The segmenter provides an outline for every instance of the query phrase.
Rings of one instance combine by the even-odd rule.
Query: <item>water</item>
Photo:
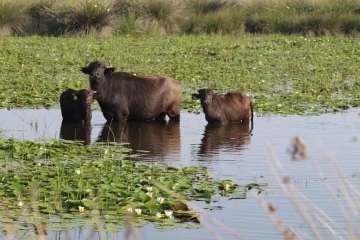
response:
[[[271,166],[275,166],[274,158],[269,151],[273,151],[285,170],[293,185],[307,197],[321,208],[340,225],[338,231],[347,239],[347,227],[342,215],[326,189],[324,183],[336,186],[340,180],[347,179],[359,192],[360,186],[359,175],[360,169],[358,161],[360,125],[359,109],[340,114],[330,114],[309,117],[295,116],[278,116],[256,117],[251,135],[249,125],[237,125],[218,127],[207,125],[203,114],[196,115],[183,112],[180,123],[159,124],[155,123],[143,123],[113,124],[110,129],[99,110],[93,112],[92,126],[88,128],[74,125],[63,125],[59,108],[49,110],[0,110],[0,128],[4,137],[13,137],[20,140],[32,139],[39,140],[53,138],[80,139],[86,144],[93,144],[108,140],[125,143],[137,153],[141,153],[140,160],[160,162],[178,166],[198,165],[207,166],[213,178],[230,179],[239,184],[246,184],[250,182],[268,183],[269,187],[259,195],[264,200],[277,206],[277,216],[284,223],[313,238],[309,229],[296,211],[266,164],[266,159],[270,160]],[[211,204],[224,206],[223,210],[205,211],[208,215],[215,218],[244,239],[283,239],[272,223],[268,215],[261,207],[256,197],[258,192],[252,189],[245,200],[231,200],[219,198],[219,202]],[[175,237],[182,239],[231,239],[233,235],[211,222],[209,217],[201,217],[202,229],[179,229],[163,232],[154,230],[151,223],[137,230],[140,239],[167,239]],[[327,180],[321,178],[311,161],[292,161],[289,152],[293,136],[302,136],[306,142],[310,156],[318,165]],[[75,228],[65,232],[49,232],[52,238],[69,235],[79,239],[86,229]],[[104,239],[123,238],[124,232],[115,233],[99,233],[92,237],[95,239]],[[328,154],[333,154],[344,176],[333,175],[334,164],[329,164]],[[333,239],[331,235],[320,225],[316,223],[324,239]],[[337,199],[344,201],[343,189],[336,187],[334,191]],[[303,211],[314,220],[314,211],[306,207]],[[358,230],[360,221],[358,216],[350,216]],[[205,203],[194,202],[201,208],[207,207]]]

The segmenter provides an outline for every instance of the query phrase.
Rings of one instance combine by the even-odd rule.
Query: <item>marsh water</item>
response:
[[[0,112],[0,127],[3,137],[11,137],[21,140],[35,139],[42,140],[51,138],[72,140],[77,139],[87,144],[97,144],[108,140],[119,142],[132,149],[136,160],[159,162],[177,166],[201,165],[208,168],[214,179],[230,179],[239,184],[254,182],[269,184],[260,194],[257,190],[250,190],[246,199],[232,199],[217,197],[218,201],[210,204],[194,202],[207,214],[200,217],[201,227],[196,229],[179,228],[171,231],[156,231],[151,223],[137,230],[139,239],[168,239],[176,237],[178,239],[233,239],[235,234],[245,239],[282,239],[281,234],[277,231],[266,212],[260,205],[257,196],[277,206],[277,216],[284,226],[288,225],[311,237],[311,233],[304,221],[296,211],[293,204],[296,199],[289,200],[265,162],[267,158],[275,167],[275,158],[279,160],[292,184],[302,193],[325,212],[340,226],[338,233],[346,238],[346,223],[338,207],[323,184],[327,183],[335,187],[342,178],[348,180],[358,191],[360,188],[359,139],[360,131],[360,110],[353,110],[343,113],[314,116],[282,116],[272,115],[261,117],[255,117],[253,129],[249,135],[251,125],[212,126],[207,124],[203,114],[194,114],[182,112],[180,123],[132,123],[107,125],[100,111],[94,110],[91,127],[83,127],[76,125],[62,124],[60,109],[38,110],[26,109],[9,111],[3,108]],[[305,141],[311,160],[301,161],[293,161],[289,152],[291,148],[291,139],[295,136],[301,136]],[[72,228],[63,232],[49,231],[51,238],[69,237],[80,240],[88,228]],[[93,235],[93,239],[124,239],[124,230],[116,233],[100,233]],[[333,235],[328,232],[323,225],[318,225],[324,239],[332,239]],[[360,218],[351,216],[351,220],[359,230]],[[344,198],[341,189],[335,188],[335,196],[340,199]],[[312,161],[319,166],[325,178],[320,177]],[[340,169],[343,175],[340,177],[333,174],[333,169]],[[221,210],[209,210],[209,206],[223,206]],[[330,161],[328,155],[337,160],[338,168]],[[305,207],[306,214],[311,215],[312,210]],[[218,224],[211,222],[215,218]],[[224,226],[232,230],[228,232]]]

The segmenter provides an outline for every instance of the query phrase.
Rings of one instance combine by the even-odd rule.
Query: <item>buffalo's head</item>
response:
[[[200,99],[201,103],[204,104],[210,104],[212,101],[213,97],[215,93],[215,90],[211,89],[199,89],[198,92],[191,95],[192,97],[192,99]]]
[[[112,73],[117,69],[111,66],[107,66],[106,63],[99,61],[95,61],[90,63],[86,66],[81,68],[80,70],[84,73],[89,75],[90,77],[90,83],[91,87],[93,90],[97,90],[99,86],[103,84],[105,80],[106,75],[108,75]]]
[[[95,91],[91,89],[83,89],[78,92],[78,100],[79,100],[81,105],[84,106],[89,107],[94,101],[95,100],[97,91]]]

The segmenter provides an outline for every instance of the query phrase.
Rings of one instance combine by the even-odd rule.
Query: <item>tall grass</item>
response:
[[[93,36],[109,36],[113,34],[151,34],[158,35],[181,34],[196,34],[200,33],[215,34],[268,33],[298,34],[315,36],[328,35],[344,35],[357,36],[360,28],[360,0],[219,0],[106,0],[41,0],[21,1],[1,0],[0,5],[0,35],[22,35],[26,33],[52,35]]]
[[[162,35],[174,34],[178,34],[182,32],[184,23],[188,20],[188,15],[187,6],[184,1],[180,0],[175,0],[171,1],[165,0],[145,0],[135,3],[134,8],[136,9],[137,15],[136,23],[139,31],[143,33]]]
[[[110,36],[112,32],[117,24],[117,12],[115,6],[115,2],[112,0],[104,0],[100,1],[94,0],[66,0],[62,1],[56,1],[49,7],[47,7],[44,15],[49,26],[49,32],[57,35],[61,34],[79,36]]]
[[[28,1],[24,0],[15,1],[9,0],[0,0],[0,36],[13,35],[19,35],[25,33],[25,28],[28,23],[30,19],[28,12],[30,7],[32,3]]]

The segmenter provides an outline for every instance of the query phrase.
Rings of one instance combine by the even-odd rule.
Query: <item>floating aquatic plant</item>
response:
[[[248,185],[239,185],[229,180],[217,180],[210,178],[206,168],[197,166],[181,167],[174,167],[162,164],[138,162],[129,160],[126,151],[122,151],[122,147],[117,145],[83,146],[79,144],[52,140],[48,142],[36,142],[32,141],[20,142],[11,139],[7,140],[0,140],[0,163],[2,167],[0,174],[0,194],[3,203],[14,216],[20,216],[23,209],[29,209],[29,205],[33,204],[32,195],[36,195],[36,202],[39,212],[45,216],[65,216],[80,220],[91,217],[98,216],[105,220],[120,222],[130,213],[140,226],[147,222],[170,221],[172,227],[185,221],[198,222],[197,218],[199,213],[195,212],[186,205],[186,201],[202,201],[209,203],[222,196],[231,199],[243,199],[247,197]]]

